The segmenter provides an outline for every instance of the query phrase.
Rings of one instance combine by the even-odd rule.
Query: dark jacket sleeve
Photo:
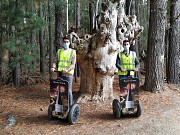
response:
[[[140,68],[140,63],[137,57],[135,59],[135,66],[136,68]]]
[[[120,61],[119,55],[117,55],[116,62],[116,67],[119,69],[117,70],[121,70]]]

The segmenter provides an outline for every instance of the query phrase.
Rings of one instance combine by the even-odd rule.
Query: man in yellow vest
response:
[[[128,40],[124,40],[123,43],[123,48],[124,48],[123,52],[119,52],[117,56],[116,62],[116,66],[118,69],[119,80],[127,78],[128,76],[132,76],[132,77],[134,76],[134,71],[136,71],[138,71],[138,69],[140,66],[140,64],[136,56],[136,53],[134,51],[130,51],[129,48],[130,48],[130,44]],[[133,71],[130,71],[130,75],[129,73],[128,75],[129,72],[126,70],[135,70]]]
[[[69,97],[70,101],[69,105],[71,106],[73,101],[72,91],[72,87],[73,77],[75,67],[76,59],[76,51],[70,48],[69,49],[70,42],[70,38],[68,36],[64,36],[66,37],[63,37],[63,48],[59,49],[57,52],[57,65],[58,69],[57,69],[59,72],[59,78],[60,76],[63,80],[67,80],[69,83],[68,87],[69,89]],[[54,72],[56,68],[56,64],[54,63],[53,62],[53,67],[51,68],[51,72]]]

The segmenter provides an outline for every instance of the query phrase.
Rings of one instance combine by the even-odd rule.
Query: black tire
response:
[[[139,100],[138,106],[137,104],[137,108],[136,117],[140,117],[142,112],[141,104]]]
[[[122,107],[120,103],[117,99],[114,99],[113,102],[113,114],[115,118],[119,119],[121,117],[122,111]]]
[[[80,108],[78,104],[74,104],[71,108],[68,115],[68,122],[71,124],[75,124],[77,121],[79,117],[80,113]]]
[[[54,119],[54,117],[52,113],[55,109],[55,106],[51,104],[50,104],[48,108],[48,117],[50,120]]]

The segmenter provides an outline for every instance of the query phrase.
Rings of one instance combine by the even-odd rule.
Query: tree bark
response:
[[[131,8],[132,0],[126,0],[126,15],[130,15],[131,13]]]
[[[62,48],[62,44],[63,40],[62,42],[63,35],[62,28],[62,12],[61,14],[62,9],[61,5],[56,3],[55,8],[55,43],[56,53],[58,49],[61,48]]]
[[[81,19],[80,10],[81,12],[80,7],[80,0],[77,0],[76,11],[77,15],[76,13],[76,28],[79,29],[80,27],[80,21]]]
[[[14,86],[19,87],[20,85],[20,76],[21,72],[20,68],[20,64],[21,63],[17,62],[14,69],[13,70],[13,82]],[[16,58],[18,56],[16,53]]]
[[[178,17],[180,14],[180,0],[171,0],[170,15],[170,21],[169,38],[169,45],[168,62],[168,72],[167,78],[169,83],[178,84],[180,81],[179,75],[180,61],[180,53],[179,46],[180,36],[179,38],[180,31],[179,29],[180,17]]]
[[[130,15],[137,15],[136,12],[136,7],[135,9],[136,5],[135,5],[137,0],[131,0]]]
[[[79,30],[80,29],[80,25],[82,24],[80,24],[81,20],[81,16],[80,12],[81,12],[80,4],[80,0],[77,0],[76,5],[76,30]],[[80,74],[79,71],[79,64],[77,63],[76,62],[74,75],[76,84],[77,82],[77,77],[81,75],[78,74]]]
[[[20,66],[20,62],[18,61],[16,61],[15,66],[13,68],[13,73],[12,71],[13,75],[13,82],[14,86],[19,87],[20,85],[20,72],[21,74]],[[14,53],[14,56],[17,60],[19,56],[19,51],[18,51]],[[18,37],[15,36],[16,40],[16,44],[19,44]],[[16,0],[16,8],[18,8],[18,0]]]
[[[31,47],[32,49],[31,48],[32,54],[38,53],[37,52],[37,47],[35,46],[36,40],[36,34],[35,30],[32,29],[30,35],[30,44],[33,46]],[[34,13],[35,13],[34,5],[32,4],[34,4],[32,1],[31,6],[31,12]],[[34,58],[32,61],[33,66],[34,65],[35,66],[37,64]]]
[[[52,68],[53,64],[53,53],[54,47],[52,41],[52,23],[51,8],[51,4],[52,4],[51,0],[48,0],[48,12],[49,24],[48,28],[49,34],[49,67],[50,79],[52,79],[52,73],[50,72],[50,68]]]
[[[91,3],[89,3],[89,16],[90,20],[89,18],[90,22],[90,30],[89,31],[91,35],[94,27],[94,15],[93,4]]]
[[[42,27],[39,31],[39,38],[40,52],[40,73],[43,75],[45,72],[45,48],[44,45],[45,47],[44,42],[43,36],[44,34],[44,30]],[[43,14],[42,11],[42,4],[39,0],[39,16],[42,17],[44,16],[41,14]]]
[[[145,90],[155,92],[163,90],[164,80],[164,51],[165,37],[166,17],[166,12],[167,0],[151,0],[150,3],[150,12],[149,29],[148,36],[147,61],[146,71],[145,86]]]
[[[3,32],[1,28],[0,33],[0,51],[1,49],[0,58],[0,84],[1,86],[2,79],[3,67],[2,69],[3,61],[3,55],[4,51],[3,46],[3,40],[2,42],[3,38]],[[2,26],[2,20],[0,20],[0,26]],[[2,6],[2,0],[1,2],[1,8]]]

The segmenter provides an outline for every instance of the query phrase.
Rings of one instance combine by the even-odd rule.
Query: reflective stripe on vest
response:
[[[58,52],[58,71],[67,70],[68,70],[71,65],[71,63],[73,52],[74,50],[69,48],[67,51],[68,51],[66,55],[64,55],[64,49],[59,49]],[[73,75],[74,74],[74,70],[72,70],[68,72],[69,74]]]
[[[130,53],[128,57],[122,52],[118,52],[120,53],[118,54],[120,59],[120,66],[125,69],[129,70],[133,70],[135,67],[135,60],[136,56],[135,52],[130,51]],[[126,75],[129,73],[127,72],[123,72],[120,70],[118,70],[118,75]],[[134,74],[134,72],[132,71],[130,71],[130,75],[133,76]]]

